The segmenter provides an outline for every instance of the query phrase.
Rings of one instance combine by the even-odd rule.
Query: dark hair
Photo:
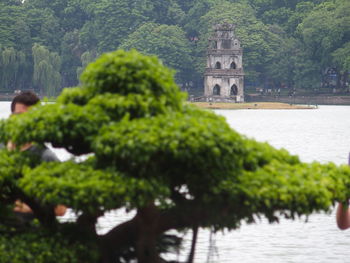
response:
[[[32,106],[36,104],[40,101],[39,97],[33,92],[29,91],[24,91],[22,92],[16,96],[14,98],[11,103],[11,112],[14,112],[15,108],[15,105],[18,103],[28,106]]]

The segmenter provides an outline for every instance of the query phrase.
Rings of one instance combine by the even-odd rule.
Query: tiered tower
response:
[[[214,101],[221,101],[244,102],[244,74],[242,62],[243,49],[241,47],[239,39],[235,36],[234,32],[235,26],[232,24],[225,23],[223,24],[217,24],[214,28],[214,33],[209,39],[209,46],[207,52],[207,64],[204,76],[204,95]]]

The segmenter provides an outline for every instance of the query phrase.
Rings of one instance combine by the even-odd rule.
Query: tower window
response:
[[[215,69],[221,69],[221,63],[220,62],[216,62],[215,67]]]
[[[230,49],[231,47],[231,40],[223,40],[222,43],[222,48],[225,49]]]
[[[236,65],[235,62],[232,62],[230,65],[230,69],[236,69]]]
[[[238,93],[238,89],[236,85],[235,84],[231,86],[230,92],[230,96],[236,96]]]
[[[214,97],[215,95],[219,96],[220,94],[221,87],[217,84],[216,84],[213,89],[213,93]]]

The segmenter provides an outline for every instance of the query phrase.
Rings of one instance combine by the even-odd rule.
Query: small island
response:
[[[293,104],[274,102],[269,102],[247,103],[234,103],[214,102],[191,102],[195,105],[201,108],[214,109],[223,109],[227,110],[236,109],[234,110],[243,109],[270,109],[268,110],[274,109],[278,110],[301,109],[318,109],[317,105],[303,105]]]

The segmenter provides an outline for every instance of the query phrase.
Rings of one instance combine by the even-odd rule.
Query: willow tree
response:
[[[116,51],[101,56],[98,60],[87,67],[82,75],[82,86],[64,90],[55,103],[32,108],[29,112],[14,116],[0,123],[0,135],[3,142],[11,140],[19,147],[27,142],[44,143],[49,142],[56,147],[63,147],[76,156],[88,154],[84,161],[76,162],[71,160],[60,163],[42,163],[25,152],[1,150],[0,155],[0,173],[2,218],[8,219],[12,216],[11,206],[14,200],[21,199],[31,206],[36,218],[30,227],[17,229],[12,227],[9,220],[1,220],[0,262],[25,262],[35,257],[35,262],[126,262],[134,258],[143,263],[163,262],[159,243],[159,238],[169,230],[208,228],[233,230],[239,228],[242,222],[253,223],[256,217],[264,216],[271,222],[276,222],[281,217],[292,218],[320,211],[328,211],[334,202],[346,200],[350,195],[350,169],[346,166],[337,167],[333,164],[304,163],[284,150],[278,150],[265,143],[260,143],[239,134],[230,128],[223,118],[185,103],[185,97],[174,83],[173,72],[164,67],[155,57],[147,57],[135,52]],[[137,211],[132,219],[121,223],[102,236],[96,233],[95,225],[99,217],[108,211],[120,208]],[[74,210],[79,217],[73,223],[58,223],[54,215],[54,204],[64,204]]]
[[[2,77],[1,82],[3,88],[8,89],[14,84],[17,71],[18,71],[18,65],[17,61],[16,54],[17,53],[15,49],[11,47],[12,48],[6,48],[3,50],[1,52],[0,62],[1,66],[1,73]]]
[[[17,89],[18,90],[27,89],[31,87],[31,77],[32,73],[30,70],[30,63],[28,58],[24,52],[20,50],[16,50],[14,47],[3,48],[2,49],[0,45],[0,89],[4,91],[11,92]]]
[[[96,51],[92,50],[93,51],[87,51],[82,54],[80,58],[81,62],[81,67],[77,67],[76,71],[76,75],[79,80],[80,78],[80,76],[89,63],[93,62],[96,58],[97,56]]]
[[[61,59],[57,52],[51,52],[46,48],[38,44],[34,44],[32,49],[34,64],[33,83],[43,94],[51,97],[56,96],[61,86],[61,74],[60,76]]]
[[[8,91],[17,88],[17,85],[20,80],[20,69],[24,66],[25,62],[25,57],[24,53],[20,51],[16,51],[13,47],[9,47],[11,48],[6,48],[2,50],[0,48],[0,70],[1,68],[0,77],[0,88]]]

